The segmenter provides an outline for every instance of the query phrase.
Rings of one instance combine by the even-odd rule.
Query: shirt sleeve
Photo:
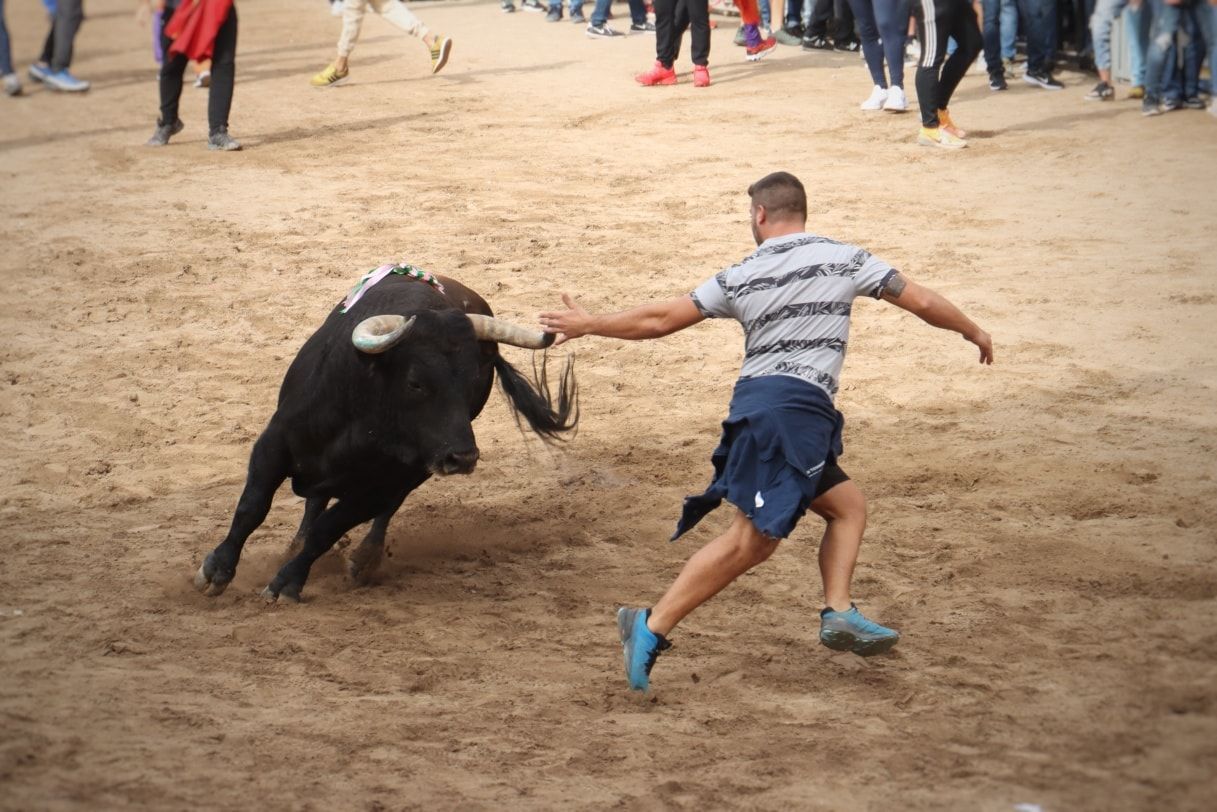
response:
[[[735,314],[730,301],[726,294],[726,272],[724,271],[707,280],[695,289],[690,295],[693,302],[702,315],[708,318],[733,318]]]
[[[861,267],[854,276],[855,292],[858,296],[867,296],[877,299],[881,298],[885,288],[897,271],[888,264],[865,251],[860,250],[858,257],[861,261]]]

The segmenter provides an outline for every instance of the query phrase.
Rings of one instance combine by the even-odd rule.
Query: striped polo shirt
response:
[[[806,232],[767,239],[754,253],[700,285],[690,294],[698,310],[706,317],[734,318],[742,324],[745,335],[745,356],[740,375],[741,380],[771,375],[785,375],[802,379],[826,391],[831,399],[837,393],[848,340],[850,315],[854,298],[863,295],[879,298],[896,270],[863,249]]]

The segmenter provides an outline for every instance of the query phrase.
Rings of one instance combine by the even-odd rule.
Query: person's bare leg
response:
[[[647,625],[652,632],[666,636],[684,617],[724,588],[740,575],[769,558],[777,547],[780,540],[769,538],[758,531],[747,516],[737,510],[735,518],[727,531],[707,544],[691,557],[662,598],[653,606]]]
[[[812,502],[811,509],[826,520],[827,525],[820,547],[819,562],[824,588],[826,605],[835,611],[847,611],[851,605],[850,586],[866,524],[866,503],[862,492],[852,480],[847,480],[829,490]]]

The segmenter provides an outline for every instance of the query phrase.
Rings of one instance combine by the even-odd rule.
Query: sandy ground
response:
[[[857,57],[783,50],[758,65],[744,64],[727,27],[714,34],[714,87],[641,90],[629,78],[653,58],[651,38],[589,42],[579,28],[468,1],[415,7],[424,20],[457,40],[451,67],[430,77],[424,47],[370,18],[348,87],[315,92],[306,80],[328,60],[339,27],[318,2],[243,1],[233,130],[246,152],[205,152],[205,94],[186,88],[183,132],[167,150],[143,149],[158,106],[149,49],[125,2],[91,0],[75,67],[96,84],[87,96],[0,99],[0,518],[0,807],[7,809],[637,809],[1008,810],[1023,802],[1051,810],[1209,810],[1217,787],[1217,447],[1213,191],[1217,186],[1217,122],[1198,112],[1142,120],[1134,103],[1082,104],[1089,78],[1070,73],[1056,95],[1019,85],[997,97],[972,75],[959,92],[954,118],[976,131],[971,150],[949,155],[914,146],[915,118],[856,111],[869,83]],[[300,606],[259,601],[302,507],[285,487],[226,594],[211,600],[193,591],[189,577],[226,530],[252,442],[271,413],[280,378],[295,351],[363,270],[402,257],[480,289],[501,314],[528,323],[565,288],[602,310],[680,293],[750,251],[744,187],[777,167],[800,174],[812,195],[811,229],[863,245],[958,301],[995,335],[998,365],[978,368],[971,347],[881,303],[860,305],[839,406],[848,416],[844,465],[869,494],[873,520],[854,587],[862,609],[905,633],[893,655],[866,661],[818,646],[817,521],[809,520],[775,557],[689,619],[656,669],[651,697],[624,691],[612,609],[653,600],[691,552],[725,524],[724,510],[676,545],[665,543],[685,494],[700,491],[742,350],[737,326],[715,322],[650,344],[590,339],[574,345],[584,404],[579,437],[558,452],[518,433],[497,393],[476,426],[484,459],[475,475],[426,483],[396,517],[379,583],[353,588],[337,554],[318,563]],[[41,12],[29,3],[7,9],[19,65],[28,65],[43,35]]]

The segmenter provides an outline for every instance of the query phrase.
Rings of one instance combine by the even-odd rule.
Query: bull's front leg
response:
[[[290,457],[281,433],[272,423],[255,444],[251,454],[246,484],[239,501],[227,536],[204,560],[194,579],[194,586],[208,596],[218,596],[224,591],[233,578],[244,545],[249,536],[265,519],[276,491],[286,478],[290,468]]]
[[[395,496],[388,509],[376,517],[370,530],[360,543],[349,554],[347,562],[347,571],[353,582],[359,585],[367,584],[378,568],[382,560],[387,529],[392,518],[399,509],[406,496],[429,478],[430,473],[425,473],[411,479],[399,494]]]
[[[272,602],[281,597],[298,602],[313,563],[333,546],[343,534],[383,513],[392,495],[373,492],[339,500],[319,515],[308,530],[303,547],[298,555],[285,563],[261,594],[267,600]]]
[[[284,552],[283,560],[287,561],[298,555],[302,550],[309,531],[316,520],[329,504],[329,497],[309,497],[306,501],[304,512],[301,523],[292,539]]]

